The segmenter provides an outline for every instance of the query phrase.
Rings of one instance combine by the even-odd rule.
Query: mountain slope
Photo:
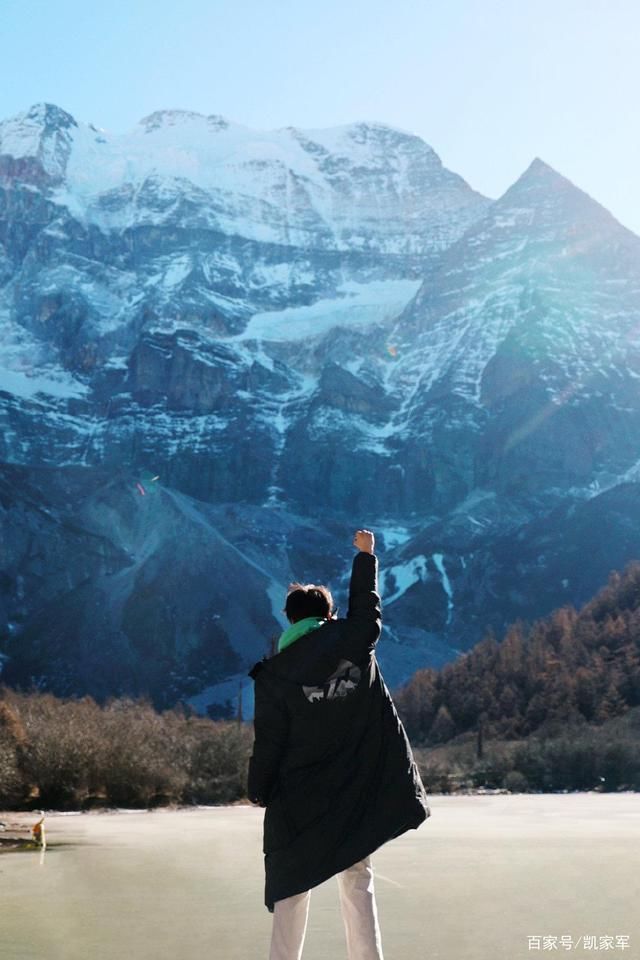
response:
[[[3,587],[8,624],[0,649],[11,649],[14,677],[41,676],[38,665],[47,649],[62,651],[51,674],[60,693],[89,682],[93,662],[112,663],[109,684],[122,674],[127,690],[151,686],[160,703],[173,696],[216,696],[277,633],[281,594],[291,579],[326,580],[344,591],[353,525],[378,532],[386,631],[379,655],[389,684],[397,685],[423,664],[440,665],[477,642],[488,624],[496,630],[519,615],[539,616],[566,599],[580,603],[608,573],[634,557],[639,443],[640,241],[583,192],[538,159],[497,202],[479,196],[420,139],[378,124],[357,124],[328,131],[250,131],[217,117],[161,110],[118,138],[78,122],[55,106],[40,105],[0,126],[0,460],[34,492],[28,510],[8,491],[3,526],[17,546],[5,558]],[[89,559],[86,582],[61,583],[50,543],[83,556],[98,535],[119,569]],[[38,552],[29,550],[39,499],[48,504],[52,487],[66,489],[62,524],[37,531]],[[152,664],[144,635],[149,617],[160,640],[160,663]],[[96,605],[104,611],[93,646],[82,647]],[[250,613],[228,598],[225,568],[232,570],[231,590],[245,592]],[[14,610],[19,583],[36,584],[41,578],[51,591],[28,590]],[[606,548],[578,550],[593,529]],[[82,534],[67,534],[70,516]]]

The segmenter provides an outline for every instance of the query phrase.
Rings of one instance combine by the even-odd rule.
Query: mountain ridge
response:
[[[90,684],[92,662],[138,691],[148,684],[159,703],[184,695],[216,699],[231,680],[202,667],[200,694],[194,667],[216,654],[237,673],[279,627],[277,593],[290,580],[326,580],[343,590],[352,522],[379,533],[386,641],[380,653],[385,675],[396,685],[421,666],[442,664],[523,610],[543,614],[566,596],[577,602],[588,587],[634,557],[628,529],[636,520],[640,359],[640,240],[587,195],[539,159],[495,202],[478,195],[421,140],[361,125],[256,137],[219,118],[150,115],[119,153],[94,126],[74,126],[51,108],[36,110],[32,123],[60,122],[45,156],[27,129],[20,149],[34,149],[32,158],[3,155],[0,182],[0,459],[6,472],[0,521],[7,545],[0,596],[0,651],[23,636],[21,679],[37,676],[60,692]],[[233,602],[200,574],[233,569]],[[576,553],[572,541],[587,542],[589,527],[607,532],[608,546]],[[218,181],[207,166],[202,129],[219,154]],[[19,495],[25,484],[47,505],[49,519]],[[47,648],[57,652],[47,675],[39,663]],[[145,666],[156,636],[159,661]],[[85,642],[97,608],[94,643]],[[246,590],[248,613],[235,601]],[[95,533],[106,546],[92,554]]]

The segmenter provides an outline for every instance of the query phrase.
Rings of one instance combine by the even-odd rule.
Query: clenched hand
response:
[[[356,531],[353,541],[353,545],[359,550],[366,553],[372,554],[374,553],[375,539],[374,535],[370,530],[361,529]]]

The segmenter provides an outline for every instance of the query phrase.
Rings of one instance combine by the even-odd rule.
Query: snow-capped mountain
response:
[[[274,131],[255,131],[216,117],[185,111],[159,111],[145,118],[128,134],[114,136],[80,123],[56,106],[40,104],[0,125],[0,148],[5,172],[35,186],[50,185],[53,202],[65,207],[85,225],[94,224],[105,232],[145,226],[153,228],[178,221],[185,227],[216,231],[253,241],[305,248],[424,256],[424,252],[445,247],[473,221],[486,200],[470,189],[461,177],[445,169],[434,150],[416,136],[378,124],[361,123],[327,130],[301,130],[291,127]]]
[[[638,553],[628,525],[635,519],[640,431],[640,240],[587,195],[538,159],[498,201],[488,201],[442,165],[434,150],[417,137],[374,123],[317,131],[252,131],[216,116],[162,110],[119,137],[81,123],[53,105],[39,105],[0,125],[0,396],[4,552],[0,636],[7,677],[14,682],[36,681],[62,692],[151,691],[159,703],[193,695],[200,708],[233,690],[235,680],[280,629],[285,586],[294,579],[329,580],[338,594],[348,567],[352,527],[365,524],[378,531],[387,630],[379,655],[389,683],[399,683],[420,665],[442,663],[515,616],[537,616],[559,603],[586,599],[613,568]],[[574,552],[592,529],[600,531],[598,551]]]

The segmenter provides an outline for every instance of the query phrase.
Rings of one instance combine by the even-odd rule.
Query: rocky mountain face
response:
[[[378,654],[389,684],[401,683],[419,666],[442,664],[515,617],[537,617],[561,603],[586,601],[614,568],[639,555],[633,532],[640,475],[640,241],[597,203],[538,159],[498,201],[489,201],[444,167],[433,150],[417,137],[373,123],[319,131],[253,132],[218,117],[163,110],[118,138],[77,121],[54,105],[40,105],[0,125],[0,520],[3,542],[0,607],[0,654],[8,682],[40,685],[62,693],[148,693],[162,706],[188,697],[199,709],[235,696],[245,671],[280,631],[286,585],[293,580],[328,581],[338,597],[346,591],[352,529],[363,524],[377,531],[386,629]]]

